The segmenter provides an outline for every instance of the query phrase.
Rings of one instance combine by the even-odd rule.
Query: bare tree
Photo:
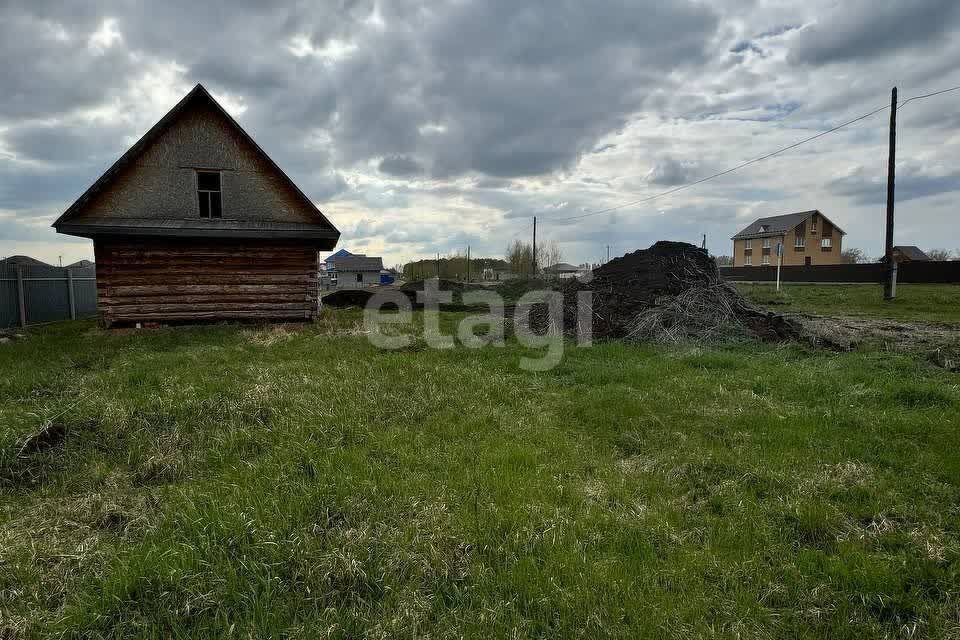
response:
[[[509,264],[511,272],[522,275],[529,274],[532,269],[532,248],[530,244],[517,240],[513,240],[507,247],[505,255],[505,260]]]
[[[945,249],[932,249],[925,252],[931,261],[944,261],[951,260],[954,254],[949,250]]]
[[[849,248],[842,251],[840,255],[841,262],[849,264],[855,264],[872,262],[865,251],[859,248]]]
[[[721,255],[719,256],[714,256],[714,260],[718,266],[734,266],[734,260],[732,256],[726,255]]]
[[[556,240],[553,240],[541,247],[538,247],[538,265],[542,265],[540,268],[555,265],[563,260],[563,255],[559,245]]]

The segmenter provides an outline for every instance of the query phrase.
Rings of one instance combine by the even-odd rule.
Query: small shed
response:
[[[318,251],[334,249],[340,234],[330,221],[201,85],[197,85],[89,188],[53,225],[58,232],[93,239],[97,272],[97,303],[104,325],[144,322],[190,322],[212,320],[311,320],[318,311]]]

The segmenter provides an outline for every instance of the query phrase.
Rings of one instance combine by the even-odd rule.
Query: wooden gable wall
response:
[[[77,224],[92,219],[122,219],[195,220],[199,218],[196,176],[197,169],[221,170],[224,219],[318,224],[317,214],[239,131],[210,103],[199,101],[191,105],[136,158],[118,174],[108,187],[94,196],[81,214],[70,221]]]

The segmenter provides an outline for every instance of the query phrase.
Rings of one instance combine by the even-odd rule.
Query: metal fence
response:
[[[95,267],[69,268],[38,266],[0,266],[0,327],[25,326],[29,324],[96,316],[96,284]]]

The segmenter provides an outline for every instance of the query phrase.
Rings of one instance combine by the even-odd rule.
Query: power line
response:
[[[730,168],[695,181],[643,198],[611,207],[584,214],[551,220],[547,218],[547,222],[565,222],[587,218],[652,201],[693,187],[779,155],[861,121],[890,108],[889,104],[824,131],[772,152],[752,159]],[[960,86],[958,86],[926,94],[913,97],[901,103],[897,109],[901,108],[911,101],[932,97],[959,90]]]
[[[553,220],[551,222],[562,222],[586,218],[647,202],[688,189],[703,183],[734,172],[751,165],[776,156],[834,132],[845,127],[865,119],[889,108],[889,106],[885,106],[841,124],[828,130],[772,152],[747,161],[725,170],[716,173],[693,182],[634,201],[585,214]]]
[[[946,89],[923,95],[913,97],[908,99],[904,101],[898,106],[898,110],[903,108],[907,104],[912,101],[931,97],[936,96],[954,91],[960,90],[960,86],[952,87],[953,88]]]

